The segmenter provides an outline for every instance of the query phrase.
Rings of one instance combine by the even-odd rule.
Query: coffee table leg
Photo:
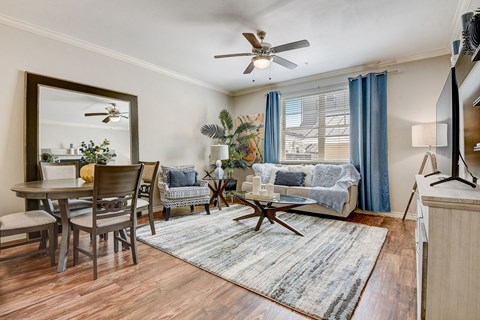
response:
[[[236,218],[232,219],[235,221],[237,221],[245,219],[254,218],[254,217],[258,217],[260,216],[256,213],[251,213],[253,214],[250,214]]]
[[[59,258],[57,272],[63,272],[66,270],[68,262],[68,255],[69,247],[70,233],[69,218],[69,214],[68,199],[59,199],[59,206],[61,215],[62,231],[62,236],[60,246]]]
[[[271,218],[267,217],[267,218],[271,224],[274,224],[274,222]]]
[[[260,227],[262,224],[265,217],[266,216],[262,213],[260,217],[256,226],[255,231],[257,231],[261,228]]]
[[[275,217],[272,217],[272,221],[273,220],[286,228],[290,230],[296,234],[301,236],[303,237],[304,235],[291,226],[279,219]]]

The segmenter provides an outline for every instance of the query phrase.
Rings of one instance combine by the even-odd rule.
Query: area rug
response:
[[[277,216],[303,233],[305,237],[298,236],[277,224],[270,224],[266,219],[258,232],[254,231],[258,218],[236,221],[231,219],[253,212],[251,208],[239,205],[233,205],[220,211],[211,209],[211,215],[207,215],[203,212],[163,221],[156,221],[156,236],[151,236],[149,226],[139,228],[137,232],[138,239],[143,242],[222,278],[307,315],[319,319],[349,319],[374,266],[387,234],[387,229],[292,213],[281,213]]]

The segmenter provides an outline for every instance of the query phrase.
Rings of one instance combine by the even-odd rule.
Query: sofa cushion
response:
[[[268,183],[275,184],[276,176],[277,172],[280,171],[288,171],[288,167],[284,166],[286,167],[277,167],[271,168],[269,181],[266,182]]]
[[[286,194],[289,195],[305,197],[309,198],[309,193],[311,189],[310,187],[287,187],[286,190]]]
[[[303,172],[306,174],[305,179],[305,185],[306,187],[310,187],[312,184],[313,173],[315,166],[313,165],[289,165],[288,167],[288,171],[293,172]]]
[[[322,187],[329,188],[335,185],[335,184],[339,179],[342,171],[342,167],[338,165],[317,164],[315,167],[313,177],[312,183],[312,187]]]
[[[165,191],[165,198],[170,199],[176,199],[193,198],[207,196],[207,198],[210,194],[210,191],[208,187],[200,187],[195,186],[191,187],[184,187],[172,188]]]
[[[292,186],[304,186],[305,184],[305,178],[306,174],[303,172],[278,171],[276,174],[275,184],[277,185]]]
[[[261,183],[265,184],[270,182],[271,170],[276,167],[276,165],[271,163],[264,163],[262,164],[258,163],[254,163],[252,166],[253,172],[254,170],[255,176],[261,177]]]
[[[197,177],[198,173],[196,171],[190,170],[181,170],[173,169],[175,170],[170,170],[170,183],[169,187],[171,188],[184,187],[191,186],[195,186],[197,182]]]

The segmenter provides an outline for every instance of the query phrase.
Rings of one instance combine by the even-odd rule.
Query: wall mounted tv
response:
[[[447,123],[447,147],[436,147],[437,165],[438,169],[441,173],[450,176],[430,184],[432,186],[451,181],[460,181],[475,188],[476,185],[459,177],[460,145],[459,147],[460,127],[460,104],[458,87],[456,77],[456,72],[455,67],[452,67],[446,82],[436,105],[436,124]],[[437,132],[439,131],[437,126]]]

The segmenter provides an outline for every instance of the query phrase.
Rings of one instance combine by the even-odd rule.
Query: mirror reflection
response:
[[[111,98],[55,88],[41,85],[39,89],[39,138],[39,151],[38,160],[51,156],[50,161],[54,160],[58,162],[67,161],[79,161],[82,155],[79,149],[83,140],[87,144],[92,140],[97,146],[107,139],[110,143],[110,149],[117,155],[109,164],[131,164],[130,125],[130,102]]]

